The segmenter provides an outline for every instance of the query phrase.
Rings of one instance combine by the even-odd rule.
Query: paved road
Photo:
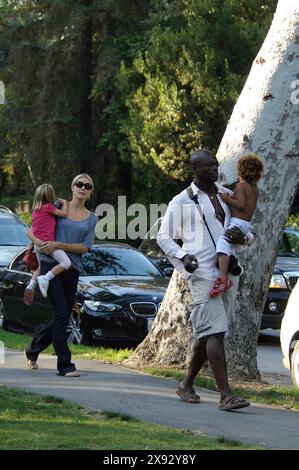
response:
[[[280,344],[280,330],[266,329],[268,330],[262,330],[259,337],[259,343],[257,349],[257,356],[258,366],[263,380],[276,384],[292,386],[291,374],[290,371],[283,366],[282,359],[283,357]]]
[[[154,377],[118,366],[104,363],[93,360],[76,360],[77,367],[81,372],[81,378],[73,379],[56,376],[55,371],[56,362],[55,357],[43,355],[39,359],[40,371],[34,371],[24,368],[24,358],[22,353],[18,351],[6,351],[5,364],[0,366],[0,384],[31,392],[60,397],[95,409],[118,412],[130,415],[145,422],[150,422],[168,425],[175,428],[192,430],[216,437],[224,437],[245,443],[272,449],[299,449],[299,413],[254,403],[251,407],[230,413],[217,410],[217,405],[219,397],[217,393],[203,389],[198,390],[203,402],[198,405],[186,404],[179,400],[174,392],[177,386],[175,380]]]

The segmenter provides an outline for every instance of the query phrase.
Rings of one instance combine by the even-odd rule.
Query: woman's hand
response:
[[[45,254],[47,255],[51,255],[55,249],[56,250],[59,249],[59,243],[54,241],[47,241],[49,242],[44,242],[40,248],[40,251]]]

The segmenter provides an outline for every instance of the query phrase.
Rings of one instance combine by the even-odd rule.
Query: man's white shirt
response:
[[[157,238],[157,242],[177,271],[181,272],[186,278],[191,275],[184,269],[184,265],[181,259],[187,254],[194,255],[197,259],[198,263],[198,267],[193,274],[206,279],[214,280],[218,276],[219,272],[216,266],[217,257],[214,245],[203,219],[194,202],[188,195],[186,190],[184,190],[170,201],[162,222]],[[231,194],[233,193],[228,189],[216,184],[219,192],[216,196],[225,213],[224,227],[220,222],[215,213],[214,207],[208,195],[202,191],[192,182],[191,187],[194,195],[198,194],[198,200],[215,243],[228,226],[231,216],[229,206],[223,202],[219,193],[224,192]],[[176,242],[179,238],[183,243],[181,248]]]

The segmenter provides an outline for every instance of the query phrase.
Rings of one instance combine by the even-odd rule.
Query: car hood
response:
[[[0,266],[7,266],[10,262],[20,251],[24,250],[25,246],[24,245],[16,246],[1,246],[0,244]]]
[[[278,256],[276,260],[275,267],[277,269],[279,269],[283,271],[288,271],[288,270],[292,271],[296,270],[299,271],[299,257],[282,257]]]
[[[162,299],[169,283],[169,279],[163,277],[159,278],[145,277],[125,277],[121,276],[117,278],[105,277],[85,277],[80,277],[79,282],[78,289],[81,294],[89,295],[93,297],[109,299],[112,300],[119,297],[122,298],[129,298],[137,296],[145,296],[158,297],[158,300]]]

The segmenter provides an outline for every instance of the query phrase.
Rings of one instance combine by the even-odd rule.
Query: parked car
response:
[[[25,247],[28,246],[29,242],[27,235],[28,228],[24,222],[15,214],[9,209],[4,206],[0,206],[0,267],[7,266],[12,259]]]
[[[137,250],[125,244],[109,243],[92,246],[92,251],[83,256],[84,273],[79,278],[78,289],[76,298],[77,302],[73,309],[68,330],[69,341],[77,343],[120,344],[136,344],[142,341],[150,329],[153,321],[162,301],[169,281],[147,257]],[[15,257],[7,268],[0,269],[0,322],[4,328],[12,331],[23,332],[33,332],[38,326],[52,317],[52,309],[48,300],[43,298],[38,288],[35,293],[34,302],[31,306],[25,305],[22,301],[24,290],[32,275],[27,272],[22,259],[24,255],[24,250]]]
[[[290,295],[281,325],[280,337],[282,353],[283,353],[283,363],[285,367],[291,371],[293,384],[299,388],[299,307],[299,282],[298,280]]]
[[[266,302],[262,317],[261,329],[269,328],[280,329],[289,297],[299,277],[299,232],[290,228],[286,228],[283,234],[270,283]]]
[[[282,239],[280,244],[273,273],[270,284],[266,304],[262,316],[261,329],[271,328],[276,329],[280,328],[281,323],[289,296],[299,276],[299,232],[289,228],[285,228]],[[150,230],[141,244],[139,248],[144,254],[150,258],[159,269],[163,271],[164,275],[171,276],[173,268],[165,255],[158,245],[156,240],[158,229],[161,223],[161,219],[159,219]]]

